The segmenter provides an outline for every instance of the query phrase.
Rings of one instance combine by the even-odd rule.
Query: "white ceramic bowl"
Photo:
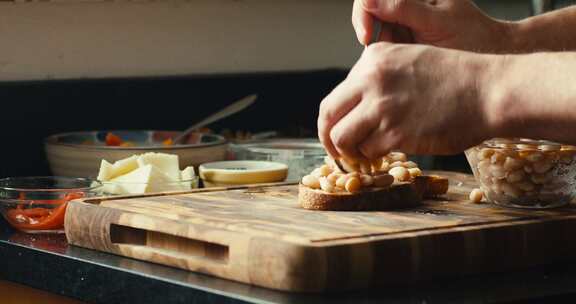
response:
[[[190,136],[184,144],[169,146],[162,145],[163,140],[177,136],[179,132],[169,131],[93,131],[91,132],[79,132],[59,134],[48,137],[45,141],[45,148],[47,157],[52,173],[59,176],[71,176],[94,177],[98,174],[99,167],[102,159],[112,162],[126,158],[136,154],[141,154],[151,152],[159,152],[179,155],[180,167],[195,166],[208,162],[220,161],[226,159],[228,144],[224,137],[218,135],[197,133]],[[136,145],[129,147],[105,146],[106,135],[110,132]]]

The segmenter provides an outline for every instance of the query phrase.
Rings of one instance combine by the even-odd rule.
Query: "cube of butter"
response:
[[[178,184],[173,182],[170,177],[169,177],[153,165],[145,165],[127,174],[117,177],[109,182],[112,183],[116,186],[116,194],[137,194],[157,192],[170,191],[179,190]]]
[[[154,166],[167,176],[168,176],[171,181],[179,181],[180,179],[179,160],[177,155],[168,154],[160,153],[146,153],[138,157],[138,164],[141,168],[147,165],[152,165]]]
[[[194,167],[192,166],[188,166],[190,167],[186,167],[181,173],[181,180],[185,181],[186,180],[190,180],[195,179],[196,176]]]
[[[102,159],[100,168],[97,179],[99,181],[107,181],[113,178],[113,174],[114,170],[113,169],[113,165],[106,161],[107,160],[103,160]]]
[[[108,181],[117,177],[124,175],[133,171],[138,168],[137,156],[134,156],[124,159],[118,161],[113,164],[111,164],[105,160],[102,160],[99,173],[97,179],[100,181]]]
[[[128,158],[120,160],[115,162],[113,166],[113,176],[112,178],[124,175],[135,170],[139,167],[138,162],[137,163],[138,156],[135,155]]]
[[[195,171],[193,166],[190,166],[182,170],[180,174],[181,178],[181,190],[190,190],[193,188],[197,188],[197,183]]]

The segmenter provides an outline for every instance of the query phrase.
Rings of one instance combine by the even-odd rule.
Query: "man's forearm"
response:
[[[510,24],[513,30],[511,31],[510,44],[507,51],[511,53],[527,53],[543,51],[576,51],[576,6],[573,6],[526,19]]]
[[[572,144],[576,144],[576,52],[565,52],[563,53],[538,53],[527,55],[498,56],[491,73],[485,81],[488,85],[486,97],[487,111],[495,128],[494,135],[501,137],[520,137],[545,139]]]

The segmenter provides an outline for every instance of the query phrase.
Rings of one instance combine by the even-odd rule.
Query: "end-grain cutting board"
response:
[[[476,184],[471,176],[445,172],[452,182],[450,192],[444,199],[424,202],[420,207],[387,212],[328,212],[304,210],[298,207],[296,185],[239,188],[232,190],[203,190],[185,194],[98,199],[70,202],[66,216],[66,235],[72,244],[270,288],[291,291],[317,292],[375,287],[440,277],[509,269],[559,261],[576,257],[576,208],[572,207],[551,211],[526,211],[497,208],[489,205],[475,205],[466,201],[467,194]]]

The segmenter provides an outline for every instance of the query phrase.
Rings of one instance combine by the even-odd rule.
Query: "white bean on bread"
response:
[[[411,182],[415,177],[423,175],[416,162],[408,161],[406,154],[399,152],[392,152],[384,157],[369,161],[367,160],[361,161],[342,158],[338,160],[341,167],[346,172],[342,172],[332,158],[328,157],[325,158],[325,164],[320,167],[313,170],[310,174],[303,177],[302,184],[307,187],[324,191],[328,193],[343,192],[354,193],[370,187],[383,188],[389,187],[395,182]]]

